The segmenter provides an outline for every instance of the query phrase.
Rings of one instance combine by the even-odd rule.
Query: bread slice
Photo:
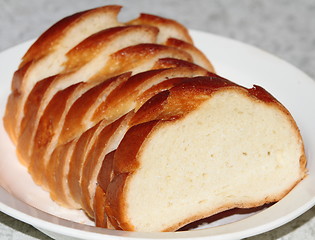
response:
[[[173,231],[190,222],[236,207],[243,208],[254,207],[280,200],[305,176],[306,172],[303,142],[298,129],[291,115],[280,103],[261,87],[255,86],[249,90],[239,86],[217,76],[194,78],[157,95],[145,104],[136,114],[151,115],[146,122],[130,128],[112,156],[112,171],[100,171],[99,184],[106,193],[105,211],[112,225],[117,229],[133,231]],[[108,185],[109,174],[114,174]]]
[[[105,208],[103,203],[104,203],[106,198],[103,189],[98,185],[97,184],[96,191],[94,196],[94,200],[93,207],[94,215],[97,216],[94,220],[95,222],[95,226],[102,228],[108,228],[107,220],[107,216],[105,212]]]
[[[59,73],[66,70],[64,68],[64,63],[68,59],[65,55],[67,52],[87,37],[103,29],[120,25],[117,20],[117,15],[122,7],[115,5],[110,5],[74,14],[61,20],[55,24],[40,36],[34,44],[30,48],[24,56],[19,68],[14,75],[12,82],[12,92],[8,99],[6,111],[4,118],[4,124],[6,129],[15,144],[19,135],[20,127],[20,123],[24,114],[23,110],[25,102],[29,93],[32,89],[36,82],[45,78]]]
[[[65,207],[73,209],[82,209],[81,205],[72,198],[67,180],[67,175],[69,171],[69,163],[72,156],[75,145],[76,145],[77,139],[70,142],[63,146],[60,146],[55,149],[51,155],[51,161],[49,161],[45,173],[47,190],[50,192],[50,197],[59,204]]]

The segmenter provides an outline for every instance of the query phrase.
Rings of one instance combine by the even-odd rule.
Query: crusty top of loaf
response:
[[[70,16],[64,18],[59,21],[52,26],[42,34],[26,53],[23,58],[23,61],[20,66],[21,67],[30,61],[38,59],[47,54],[54,49],[58,45],[58,41],[62,38],[65,33],[80,21],[84,20],[92,15],[96,16],[103,13],[112,15],[113,19],[115,19],[119,12],[122,6],[116,5],[109,5],[107,6],[101,7],[76,13]]]
[[[202,52],[197,48],[193,45],[189,43],[179,39],[173,38],[168,38],[165,44],[168,46],[172,46],[185,51],[191,54],[193,61],[194,62],[204,68],[211,72],[215,72],[215,70],[212,64],[211,63],[204,54],[203,52]]]
[[[66,54],[68,58],[67,62],[65,64],[67,70],[70,69],[77,69],[93,59],[97,55],[98,55],[101,49],[109,45],[114,38],[123,34],[127,34],[124,32],[135,32],[140,31],[147,36],[152,36],[152,43],[155,42],[158,33],[158,29],[156,27],[136,25],[131,26],[121,26],[105,29],[90,36],[84,40],[72,49]]]
[[[172,38],[177,38],[185,41],[189,43],[193,44],[193,41],[189,34],[189,33],[186,27],[174,20],[153,15],[149,14],[142,13],[139,17],[135,19],[128,22],[127,24],[132,24],[150,25],[155,26],[161,29],[161,32],[166,32],[170,34]],[[170,36],[169,37],[168,35],[166,39],[164,34],[161,34],[158,39],[158,43],[160,43],[164,44]],[[171,31],[175,29],[177,30],[175,31]],[[174,34],[173,36],[171,35]]]

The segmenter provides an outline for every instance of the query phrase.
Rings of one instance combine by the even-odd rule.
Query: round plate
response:
[[[309,175],[290,192],[287,196],[277,203],[263,210],[248,214],[237,214],[223,218],[213,223],[204,225],[194,230],[165,233],[138,233],[104,229],[93,227],[93,223],[86,217],[82,211],[65,209],[56,204],[49,198],[49,194],[34,184],[26,169],[19,163],[15,154],[15,148],[7,136],[2,124],[0,124],[0,150],[1,154],[0,167],[0,210],[11,216],[34,226],[53,238],[64,239],[113,239],[117,238],[132,239],[136,238],[145,239],[200,239],[204,238],[217,240],[238,239],[261,233],[275,228],[292,220],[312,207],[315,203],[315,189],[314,185],[315,171],[315,129],[313,125],[315,121],[315,112],[306,108],[315,105],[315,82],[302,72],[284,61],[256,48],[237,41],[206,33],[195,31],[191,31],[197,47],[203,51],[213,63],[218,74],[243,86],[250,87],[254,84],[262,86],[278,99],[291,113],[299,126],[305,145],[308,162]],[[10,92],[10,86],[13,73],[16,70],[22,56],[32,42],[27,42],[0,53],[0,70],[1,74],[0,91],[0,116],[4,114],[7,97]]]

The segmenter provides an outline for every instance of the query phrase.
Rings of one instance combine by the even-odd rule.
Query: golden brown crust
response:
[[[189,53],[193,58],[193,62],[197,64],[211,72],[215,73],[215,70],[213,66],[206,56],[198,49],[192,44],[178,39],[173,38],[169,38],[165,44],[167,46],[171,46],[185,51]]]
[[[56,179],[57,161],[62,157],[62,153],[64,149],[64,147],[57,147],[51,155],[50,159],[47,165],[45,175],[46,175],[47,185],[48,188],[50,193],[50,196],[54,201],[59,202],[59,198],[57,194],[56,193],[56,188],[55,190],[56,184]]]
[[[124,114],[131,110],[130,107],[134,108],[136,103],[137,97],[146,89],[151,87],[156,84],[169,78],[180,76],[184,76],[191,77],[197,75],[207,75],[210,73],[201,67],[195,65],[193,66],[185,67],[181,67],[166,69],[159,69],[142,72],[131,77],[127,81],[123,83],[119,86],[112,92],[108,96],[105,101],[100,104],[94,113],[93,117],[93,121],[97,121],[101,116],[110,119],[116,119],[120,114]]]
[[[121,73],[125,71],[133,71],[133,69],[137,69],[137,67],[142,65],[146,65],[152,61],[152,65],[162,57],[171,57],[179,59],[188,61],[192,61],[191,55],[185,51],[172,47],[170,47],[153,43],[143,43],[136,45],[130,46],[120,50],[112,54],[111,55],[109,61],[99,74],[112,74],[110,75]],[[149,70],[152,68],[149,64],[147,68],[143,70]]]
[[[141,13],[139,17],[133,20],[128,22],[127,24],[140,24],[154,26],[160,28],[158,29],[167,28],[174,28],[179,35],[180,33],[181,40],[183,40],[189,43],[193,43],[193,41],[189,34],[189,33],[186,27],[174,20],[160,17],[154,15]]]
[[[95,167],[95,163],[99,158],[108,140],[120,124],[119,120],[110,125],[104,118],[104,113],[100,107],[98,115],[89,126],[95,126],[88,130],[81,126],[85,116],[93,104],[100,100],[102,94],[106,95],[107,87],[116,80],[108,78],[125,72],[129,69],[135,72],[150,69],[166,68],[167,65],[172,68],[178,67],[190,69],[194,75],[198,72],[207,75],[206,70],[192,63],[193,59],[189,52],[193,52],[192,40],[186,28],[175,21],[147,14],[143,14],[138,18],[126,24],[117,22],[117,15],[122,7],[116,5],[112,5],[77,13],[61,20],[41,35],[25,54],[12,82],[12,92],[9,99],[4,120],[6,127],[13,141],[17,142],[19,155],[27,166],[35,181],[49,188],[52,198],[63,205],[70,206],[69,198],[63,184],[68,181],[70,192],[74,202],[82,205],[85,210],[90,216],[94,216],[88,187]],[[89,81],[94,81],[94,84],[86,83],[87,79],[66,83],[67,77],[95,58],[104,47],[127,39],[119,37],[131,32],[142,33],[147,36],[138,41],[145,39],[144,43],[138,44],[137,35],[130,45],[118,44],[122,49],[106,56],[103,69],[95,73]],[[85,39],[81,43],[71,42],[75,47],[71,49],[67,41],[70,33],[78,33],[83,29],[75,27],[91,16],[100,16],[106,13],[111,26],[90,36],[84,35]],[[58,74],[39,81],[31,74],[46,61],[51,64],[49,56],[58,52],[62,47],[64,51],[56,62],[61,61],[62,66],[46,76]],[[130,81],[123,92],[128,95],[128,91],[134,90],[132,100],[137,101],[137,88],[141,82],[138,75],[137,81]],[[104,206],[100,208],[97,202],[105,201],[106,196],[97,186],[95,195],[96,203],[93,209],[101,212],[105,210]],[[155,43],[157,42],[165,44],[168,37],[178,37],[181,44],[176,47],[170,39],[168,46]],[[121,94],[113,95],[116,100],[109,103],[113,111],[115,103],[126,100]],[[21,102],[24,113],[18,121],[16,113]],[[162,87],[169,88],[178,81],[170,81]],[[111,118],[111,122],[127,112],[122,111],[116,116]],[[21,131],[15,131],[16,126],[21,119]],[[104,217],[99,221],[102,226],[107,225]],[[68,179],[64,179],[66,169],[69,165]],[[126,79],[130,78],[130,73],[125,73],[122,78]],[[142,84],[152,72],[145,75]],[[156,87],[150,94],[158,92]],[[97,82],[102,82],[98,86],[94,86]],[[59,137],[59,131],[62,126],[62,130]],[[115,166],[119,167],[118,160]],[[121,150],[117,152],[118,157]]]
[[[110,5],[108,6],[100,7],[82,12],[76,13],[61,20],[56,23],[41,35],[37,40],[30,48],[24,56],[23,61],[20,66],[21,67],[27,63],[32,60],[36,60],[46,55],[55,49],[63,35],[77,23],[90,15],[105,13],[112,13],[115,17],[119,12],[122,6],[114,5]]]
[[[63,127],[58,140],[59,144],[65,143],[73,139],[86,130],[86,126],[82,123],[86,120],[86,114],[95,103],[97,103],[98,99],[102,100],[109,92],[108,88],[112,85],[110,84],[120,83],[126,81],[129,77],[131,73],[127,73],[120,75],[104,81],[90,89],[81,96],[73,103],[66,116]],[[96,124],[98,121],[93,122]]]
[[[18,110],[18,105],[22,97],[20,90],[21,85],[25,74],[27,73],[28,69],[32,67],[32,63],[31,62],[27,64],[26,64],[15,72],[13,76],[11,88],[11,94],[9,95],[6,107],[5,114],[3,118],[4,126],[6,130],[14,144],[17,144],[18,138],[18,134],[15,127],[17,123],[16,113]]]
[[[44,172],[44,173],[46,177],[47,185],[50,192],[50,196],[53,197],[51,198],[63,206],[70,208],[74,208],[73,207],[72,205],[68,203],[68,200],[63,187],[64,182],[63,184],[64,179],[63,174],[63,167],[64,167],[68,152],[70,151],[73,146],[71,141],[64,146],[60,147],[57,147],[51,156],[49,163]]]
[[[158,69],[169,68],[184,67],[199,68],[201,69],[202,67],[190,61],[186,61],[181,59],[168,57],[164,57],[166,58],[162,58],[158,59],[152,69]],[[203,70],[207,71],[206,69]]]
[[[66,119],[65,124],[62,131],[61,136],[59,139],[59,144],[65,143],[65,142],[69,141],[75,137],[73,134],[75,133],[85,131],[84,126],[79,125],[80,121],[77,119],[83,119],[81,114],[83,110],[87,110],[89,105],[84,100],[84,104],[79,104],[79,105],[75,103],[72,107]],[[138,45],[124,49],[116,54],[112,55],[113,59],[121,64],[123,63],[122,59],[116,57],[122,52],[125,59],[126,57],[130,60],[135,58],[134,54],[138,55],[144,62],[148,54],[157,53],[165,51],[168,52],[170,48],[154,44],[142,44]],[[176,49],[172,49],[169,53],[181,55],[185,58],[189,58],[189,55]],[[35,125],[32,121],[33,127],[28,129],[31,134]],[[57,83],[60,77],[59,78],[59,75],[55,77]],[[140,26],[134,26],[127,29],[132,29]],[[127,61],[126,66],[130,67],[129,61],[128,63]],[[96,122],[102,119],[100,118],[93,121]],[[27,139],[30,139],[30,134],[27,137]],[[21,140],[25,139],[24,134]],[[110,32],[109,36],[112,36],[112,32]],[[131,52],[126,49],[132,49]],[[75,106],[80,106],[76,109]],[[75,117],[76,116],[80,116],[79,118]],[[143,25],[142,28],[146,28]],[[77,101],[78,103],[81,98]],[[74,117],[73,113],[76,114]],[[112,64],[115,66],[116,64]],[[81,131],[77,130],[81,129]]]
[[[80,43],[72,49],[67,53],[68,60],[65,64],[67,71],[73,71],[79,68],[87,63],[96,56],[98,55],[101,49],[109,45],[112,41],[114,39],[122,35],[126,35],[130,32],[143,32],[143,34],[148,35],[152,37],[152,42],[155,42],[156,37],[158,33],[158,31],[155,27],[136,25],[132,26],[122,26],[105,29],[99,32],[92,35]]]
[[[94,208],[96,226],[102,226],[97,223],[108,226],[108,219],[105,211],[106,193],[107,188],[113,177],[113,161],[115,150],[106,155],[102,163],[102,165],[98,174],[97,181],[98,182],[97,191],[99,192],[98,195],[101,195],[102,199],[101,197],[95,195],[94,202]],[[96,208],[97,211],[95,211]]]
[[[104,203],[106,200],[105,194],[103,190],[100,186],[97,186],[94,198],[93,208],[95,219],[95,225],[96,227],[107,228],[107,216],[106,216]]]
[[[77,141],[74,149],[73,154],[71,157],[69,165],[69,170],[68,174],[67,179],[69,186],[70,193],[72,196],[75,202],[80,203],[81,203],[81,198],[82,196],[80,184],[81,180],[81,175],[82,167],[84,163],[85,155],[87,151],[87,147],[94,134],[98,128],[101,123],[99,123],[82,134]]]
[[[129,228],[133,229],[133,227],[128,225],[128,223],[124,221],[124,215],[121,211],[124,207],[124,203],[122,195],[123,195],[124,190],[125,182],[128,177],[128,173],[121,173],[114,178],[108,187],[106,191],[105,210],[108,220],[113,227],[118,230],[122,229]],[[115,217],[118,216],[118,218]]]
[[[167,90],[165,90],[160,92],[153,96],[148,100],[141,106],[133,117],[131,121],[131,126],[133,126],[141,123],[148,122],[155,119],[160,119],[160,113],[164,111],[164,108],[167,103],[167,99],[168,99],[170,92]],[[173,117],[176,118],[176,116]]]
[[[114,150],[107,154],[106,155],[103,161],[97,178],[99,186],[105,191],[106,191],[109,184],[113,178],[114,176],[113,169],[113,165],[115,150]]]
[[[118,86],[115,90],[110,93],[104,102],[101,103],[95,111],[94,115],[93,116],[93,121],[95,118],[95,120],[99,119],[101,115],[103,115],[108,118],[114,118],[116,117],[110,115],[116,114],[115,113],[114,108],[116,108],[121,104],[125,104],[126,100],[130,98],[130,94],[134,95],[138,92],[134,92],[137,87],[142,83],[147,80],[152,78],[162,72],[166,70],[164,69],[160,69],[156,70],[146,71],[133,76],[128,79],[128,81],[124,82]]]
[[[100,104],[95,111],[91,120],[94,123],[99,121],[106,117],[110,122],[115,120],[124,114],[131,110],[128,103],[133,100],[132,96],[136,97],[138,92],[137,88],[144,80],[137,79],[137,81],[133,81],[134,77],[127,79],[130,76],[130,72],[114,78],[120,78],[116,80],[123,82],[128,82],[128,84],[122,84],[116,88],[113,92],[110,92],[107,98],[102,102]],[[189,55],[173,48],[170,52],[168,47],[154,44],[139,44],[122,50],[112,55],[111,58],[116,60],[114,65],[112,61],[109,61],[108,65],[113,66],[119,65],[119,72],[124,69],[124,65],[128,66],[126,70],[140,64],[146,61],[146,57],[151,57],[152,54],[158,54],[165,51],[169,56],[172,53],[177,54],[178,58],[181,54],[183,58],[189,58]],[[68,141],[74,138],[76,133],[81,132],[85,130],[84,126],[79,124],[85,119],[84,111],[88,110],[90,106],[89,102],[94,103],[95,95],[91,93],[91,97],[85,97],[86,94],[79,98],[75,104],[71,108],[66,118],[64,126],[59,139],[59,145]],[[191,75],[197,71],[201,74],[207,74],[207,71],[196,65],[192,64],[188,65],[186,62],[187,66],[185,70],[187,73],[187,68],[191,68]],[[117,106],[121,106],[122,102],[127,108],[120,111],[116,110]],[[130,61],[135,62],[134,58],[143,60],[132,63]],[[148,80],[150,73],[146,74],[146,80]],[[123,62],[124,58],[127,62]],[[124,95],[127,91],[128,95]],[[139,73],[137,76],[139,79]],[[90,91],[94,91],[92,88]],[[183,64],[184,61],[180,62]]]
[[[136,159],[139,150],[143,142],[152,129],[157,123],[157,121],[151,121],[130,128],[120,143],[115,153],[112,153],[106,157],[110,159],[106,161],[113,161],[113,171],[114,176],[112,180],[108,185],[107,182],[109,177],[108,176],[111,172],[108,167],[104,166],[99,173],[99,177],[100,185],[106,193],[105,210],[109,220],[113,226],[118,227],[124,230],[133,230],[133,227],[129,224],[127,219],[125,219],[124,210],[125,205],[124,202],[124,189],[125,183],[130,173],[131,173],[138,168],[138,163]],[[103,182],[102,176],[105,176],[105,180]]]
[[[29,141],[31,137],[34,130],[34,124],[36,115],[41,102],[41,100],[44,95],[49,87],[52,83],[55,77],[50,77],[38,82],[34,87],[29,95],[27,100],[25,104],[24,111],[25,116],[21,123],[20,129],[21,129],[17,144],[17,150],[19,155],[22,159],[24,163],[28,166],[30,161],[30,143]]]
[[[174,81],[175,84],[170,90],[166,90],[157,94],[150,99],[141,106],[137,113],[133,118],[132,122],[146,121],[150,121],[156,119],[168,120],[172,119],[176,119],[181,117],[193,110],[209,97],[213,92],[224,87],[239,87],[238,85],[216,75],[209,72],[210,77],[204,76],[205,77],[184,78],[179,80],[177,85],[175,80],[168,80],[170,81]]]
[[[36,183],[45,183],[45,174],[46,165],[44,157],[45,152],[47,151],[47,147],[54,135],[55,135],[56,127],[58,124],[66,106],[67,98],[75,91],[79,84],[76,84],[64,90],[58,92],[50,102],[44,112],[39,122],[36,133],[34,139],[34,144],[31,150],[30,164],[28,169]]]
[[[82,207],[86,212],[90,216],[94,218],[94,214],[91,203],[93,200],[90,195],[89,188],[90,183],[96,167],[100,160],[99,158],[107,144],[113,134],[121,124],[124,118],[124,116],[119,119],[111,124],[105,127],[98,135],[93,145],[86,156],[82,169],[82,178],[81,182],[82,198]]]
[[[115,175],[121,173],[126,173],[132,172],[138,168],[138,163],[136,159],[136,156],[144,140],[153,128],[157,123],[157,121],[150,121],[130,128],[120,143],[115,153],[114,158],[113,169]],[[137,130],[141,128],[141,132]]]
[[[153,86],[147,90],[137,97],[137,106],[135,107],[135,111],[139,111],[137,110],[144,105],[147,101],[160,93],[165,91],[173,87],[186,80],[188,78],[182,77],[177,77],[179,78],[174,78],[168,79],[164,81]]]

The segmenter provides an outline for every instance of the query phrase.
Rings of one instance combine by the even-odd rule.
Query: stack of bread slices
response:
[[[278,101],[262,88],[258,86],[248,89],[238,85],[215,74],[211,63],[202,52],[195,47],[187,29],[176,21],[143,13],[138,18],[124,23],[117,20],[121,6],[110,5],[78,13],[62,19],[40,36],[25,54],[12,80],[12,91],[8,99],[4,122],[6,130],[16,146],[19,159],[28,169],[35,182],[51,193],[51,198],[65,207],[84,210],[89,217],[94,218],[97,226],[132,231],[173,231],[188,223],[231,208],[249,208],[280,200],[306,175],[306,163],[303,142],[296,124],[289,112]]]

